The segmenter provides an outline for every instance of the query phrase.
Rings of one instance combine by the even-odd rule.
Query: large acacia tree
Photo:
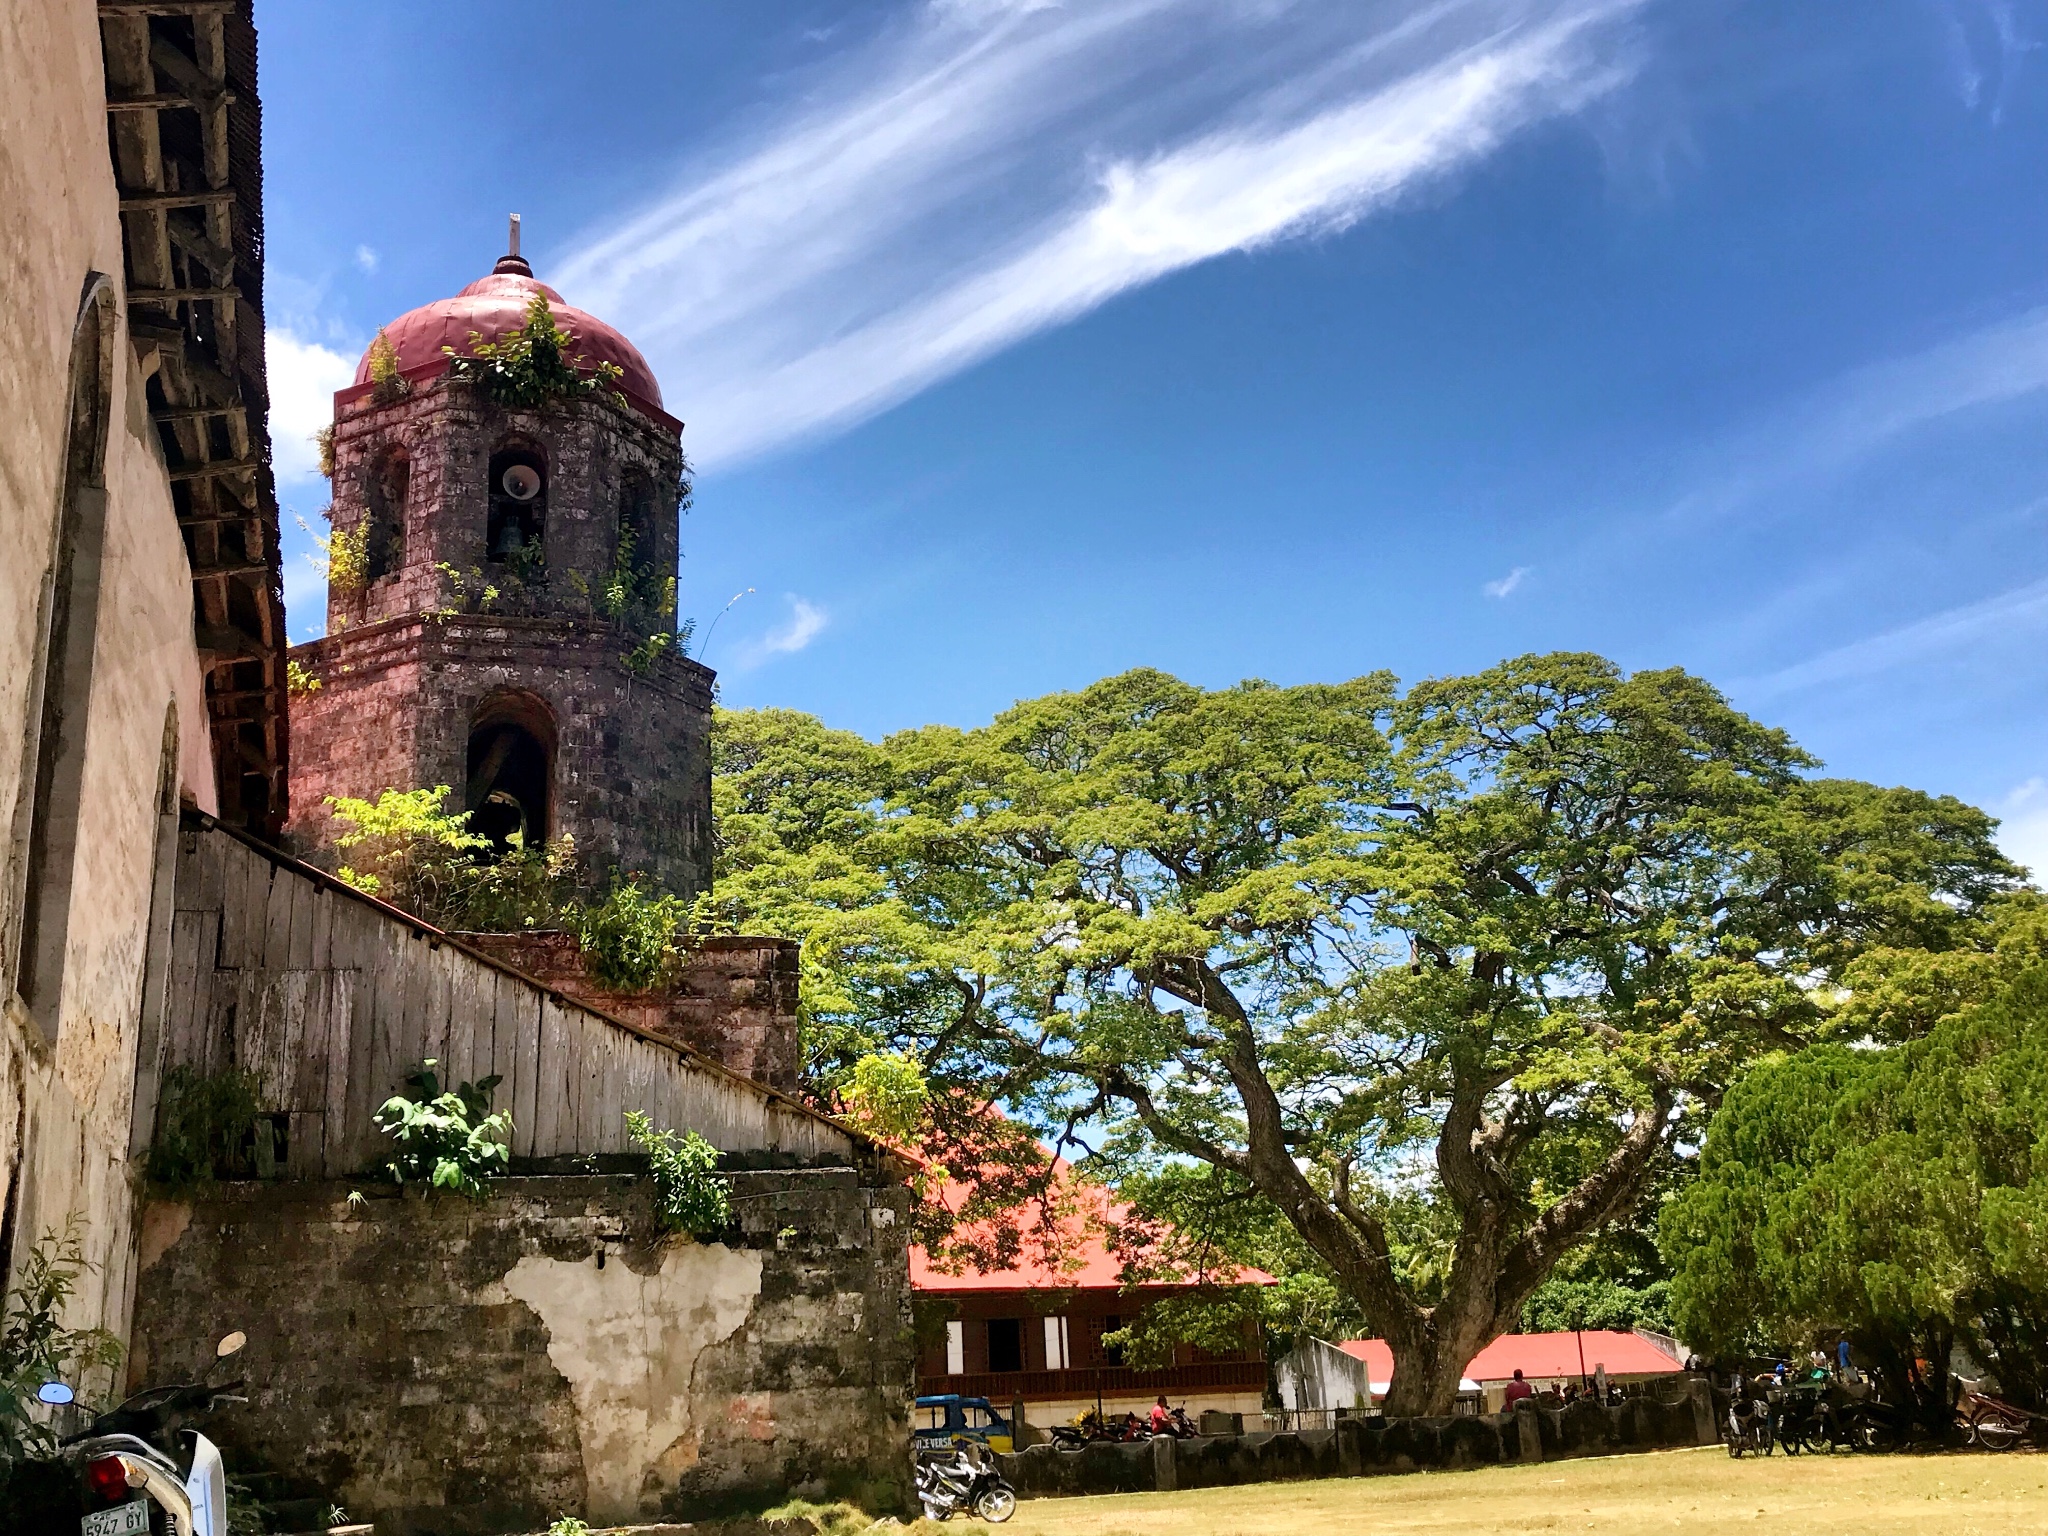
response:
[[[1995,851],[1988,817],[1953,800],[1810,776],[1811,758],[1682,671],[1624,673],[1593,655],[1546,655],[1402,691],[1384,673],[1329,686],[1200,689],[1148,670],[1021,704],[977,731],[930,727],[872,745],[792,713],[723,716],[717,734],[721,914],[805,939],[811,1063],[825,1089],[877,1050],[918,1061],[938,1106],[1001,1103],[1052,1133],[1092,1118],[1272,1203],[1392,1347],[1391,1414],[1446,1412],[1471,1354],[1514,1324],[1524,1302],[1573,1246],[1630,1211],[1681,1129],[1757,1053],[1797,1046],[1828,1027],[1835,978],[1864,951],[1952,948],[2019,873]],[[1447,1254],[1426,1298],[1398,1257],[1389,1214],[1421,1193],[1445,1230]]]

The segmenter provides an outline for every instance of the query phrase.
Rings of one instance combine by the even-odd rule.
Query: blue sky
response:
[[[2012,850],[2048,866],[2048,0],[1444,0],[899,0],[569,5],[262,1],[270,348],[282,500],[310,519],[325,501],[306,440],[378,324],[488,271],[516,209],[538,274],[636,339],[655,367],[701,475],[681,572],[684,611],[706,623],[743,590],[708,642],[728,705],[792,705],[868,734],[936,720],[975,724],[1015,700],[1147,664],[1204,684],[1455,673],[1528,650],[1593,648],[1631,667],[1683,665],[1821,754],[1834,772],[1960,794],[2005,816]],[[322,605],[287,516],[292,633],[317,633]]]

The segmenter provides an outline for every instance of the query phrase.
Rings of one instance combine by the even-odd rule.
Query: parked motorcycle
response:
[[[964,1510],[991,1524],[1008,1520],[1016,1507],[1015,1489],[1001,1476],[987,1447],[976,1442],[963,1442],[942,1450],[919,1450],[915,1470],[917,1493],[926,1517],[941,1522]]]
[[[212,1374],[246,1345],[246,1335],[234,1331],[219,1341],[214,1360],[198,1383],[147,1389],[96,1418],[88,1429],[59,1441],[59,1456],[79,1468],[92,1505],[82,1519],[81,1536],[228,1536],[229,1526],[224,1463],[216,1446],[191,1424],[225,1404],[247,1401],[234,1393],[242,1384],[211,1385]],[[38,1399],[53,1406],[72,1403],[73,1391],[63,1382],[44,1382]]]

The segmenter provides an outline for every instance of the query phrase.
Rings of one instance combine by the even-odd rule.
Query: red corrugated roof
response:
[[[1581,1334],[1569,1332],[1504,1335],[1481,1350],[1466,1367],[1462,1376],[1481,1383],[1506,1381],[1518,1367],[1530,1381],[1579,1377],[1582,1340],[1584,1368],[1588,1374],[1603,1363],[1610,1377],[1668,1373],[1679,1370],[1682,1364],[1654,1344],[1631,1332],[1588,1330]],[[1390,1347],[1381,1339],[1346,1340],[1337,1347],[1367,1364],[1369,1380],[1375,1383],[1391,1379],[1393,1363]]]
[[[1121,1290],[1121,1261],[1108,1247],[1107,1232],[1126,1216],[1128,1208],[1112,1200],[1104,1189],[1072,1178],[1063,1160],[1055,1160],[1059,1178],[1071,1181],[1074,1209],[1061,1220],[1064,1251],[1056,1265],[1045,1262],[1041,1245],[1027,1238],[1024,1256],[1011,1268],[980,1273],[972,1268],[959,1275],[936,1272],[922,1246],[910,1248],[910,1274],[913,1290],[922,1293],[973,1292],[1076,1288]],[[1200,1278],[1207,1284],[1275,1284],[1274,1276],[1246,1266],[1229,1272],[1212,1271]],[[1189,1275],[1184,1283],[1193,1283],[1197,1277]]]

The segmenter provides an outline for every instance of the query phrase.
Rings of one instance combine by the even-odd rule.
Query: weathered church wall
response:
[[[196,1204],[150,1208],[135,1331],[135,1371],[155,1380],[196,1368],[221,1332],[245,1329],[248,1405],[209,1422],[236,1473],[271,1470],[389,1532],[475,1533],[538,1529],[564,1513],[597,1523],[695,1518],[802,1496],[856,1495],[874,1507],[906,1499],[913,1356],[904,1232],[908,1190],[864,1185],[853,1169],[737,1173],[732,1184],[738,1234],[717,1244],[656,1236],[646,1181],[627,1177],[502,1179],[484,1204],[370,1188],[353,1204],[347,1183],[230,1185]]]
[[[0,500],[0,812],[11,819],[0,856],[0,1260],[7,1272],[40,1233],[78,1215],[96,1271],[85,1275],[69,1320],[123,1331],[131,1282],[130,1106],[149,966],[151,903],[167,733],[173,740],[172,788],[210,808],[215,786],[193,629],[191,577],[121,300],[122,234],[109,154],[98,15],[90,0],[53,0],[0,7]],[[26,855],[59,524],[65,489],[74,336],[91,273],[112,279],[112,337],[96,381],[105,418],[105,517],[89,685],[60,696],[83,753],[77,840],[55,1017],[36,1018],[20,995],[20,919],[30,886]]]

